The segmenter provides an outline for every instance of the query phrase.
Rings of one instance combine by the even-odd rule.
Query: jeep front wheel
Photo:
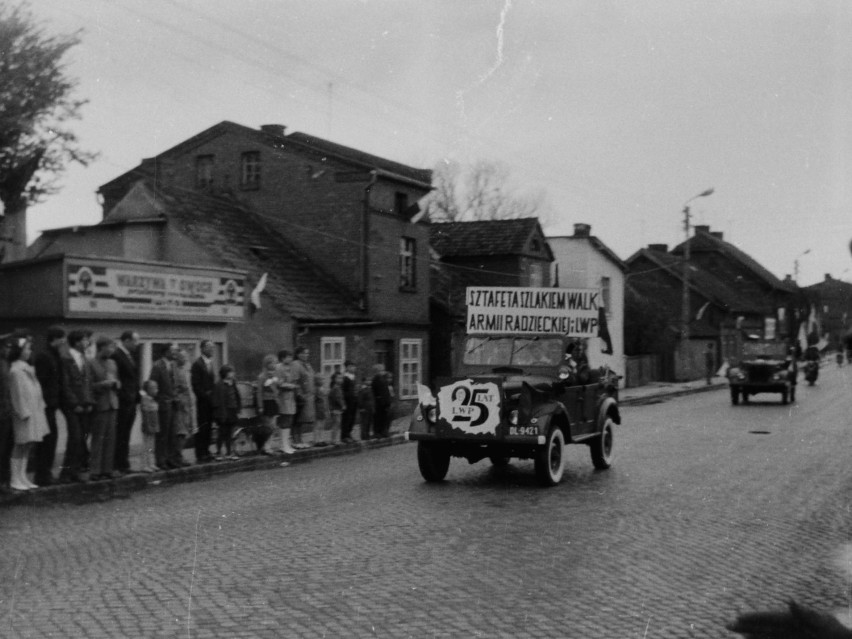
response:
[[[614,442],[613,423],[611,417],[607,416],[602,428],[601,432],[590,444],[590,451],[593,464],[596,469],[603,470],[610,468],[612,464],[614,456],[613,446]]]
[[[564,471],[565,461],[564,457],[565,439],[562,430],[557,427],[552,427],[549,432],[546,439],[545,445],[537,448],[534,462],[536,475],[540,483],[545,486],[555,486],[561,481]]]
[[[449,450],[444,446],[431,442],[418,441],[417,457],[419,469],[422,476],[426,481],[431,483],[443,481],[448,471],[450,460]]]

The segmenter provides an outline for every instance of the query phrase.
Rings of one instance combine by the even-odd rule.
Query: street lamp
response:
[[[690,209],[689,204],[694,200],[699,198],[708,196],[714,193],[714,189],[712,187],[687,200],[683,205],[685,237],[682,280],[683,284],[682,299],[681,353],[682,365],[682,373],[685,377],[687,373],[689,357],[688,351],[690,310],[689,305],[689,270],[690,248],[689,240],[690,238]]]
[[[798,284],[799,264],[799,258],[804,256],[810,253],[812,249],[807,249],[799,254],[794,260],[794,270],[793,281]]]

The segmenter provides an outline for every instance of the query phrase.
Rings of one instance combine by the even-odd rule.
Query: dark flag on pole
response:
[[[610,333],[609,334],[606,316],[606,309],[603,307],[599,307],[598,337],[602,338],[605,341],[606,349],[601,352],[608,355],[613,354],[613,350]]]

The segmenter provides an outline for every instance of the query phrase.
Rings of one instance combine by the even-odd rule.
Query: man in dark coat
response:
[[[345,408],[342,415],[341,428],[341,439],[344,443],[348,443],[352,441],[352,432],[355,422],[358,409],[358,403],[356,377],[355,373],[356,367],[354,362],[347,360],[344,364],[345,369],[342,384],[342,392],[345,404]]]
[[[213,342],[205,339],[200,345],[201,355],[192,365],[190,373],[192,390],[196,398],[196,414],[198,431],[195,436],[195,455],[197,464],[212,461],[210,450],[213,406],[212,399],[215,380],[213,358],[215,347]]]
[[[374,433],[376,437],[388,437],[390,426],[390,411],[392,400],[390,389],[385,372],[384,364],[376,364],[374,367],[374,374],[371,384],[374,401]]]
[[[13,444],[12,408],[10,395],[9,364],[7,360],[10,335],[0,336],[0,487],[7,489],[10,481],[10,457]]]
[[[88,453],[86,439],[89,433],[94,401],[90,368],[84,354],[89,344],[89,330],[72,330],[68,335],[68,348],[63,357],[65,396],[62,407],[67,427],[67,437],[65,455],[59,480],[67,482],[84,482],[88,479],[84,471],[88,461]]]
[[[35,371],[41,387],[46,407],[45,411],[50,432],[35,446],[35,457],[34,482],[40,486],[47,486],[54,483],[52,472],[58,437],[56,414],[62,403],[64,390],[63,379],[64,375],[61,351],[65,346],[66,338],[65,332],[61,327],[53,326],[46,331],[47,349],[39,353],[35,359]]]
[[[139,340],[138,333],[131,331],[124,331],[111,357],[116,363],[120,385],[118,392],[118,400],[119,404],[116,422],[116,435],[114,465],[114,469],[122,474],[130,472],[129,453],[129,444],[132,428],[136,419],[137,409],[140,399],[140,385],[137,355]]]

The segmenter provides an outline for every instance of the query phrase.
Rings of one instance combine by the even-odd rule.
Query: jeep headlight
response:
[[[516,409],[514,409],[509,412],[508,420],[510,424],[516,426],[519,420],[519,411]]]
[[[437,410],[436,406],[428,406],[424,408],[424,413],[427,421],[431,424],[435,424],[437,420]]]

